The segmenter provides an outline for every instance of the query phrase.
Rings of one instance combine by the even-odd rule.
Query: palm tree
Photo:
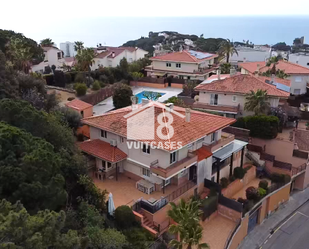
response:
[[[80,70],[85,71],[89,71],[92,69],[90,68],[94,62],[95,53],[93,49],[91,48],[80,49],[76,56],[77,62],[77,68],[78,66]]]
[[[55,45],[55,43],[51,40],[53,39],[47,38],[42,40],[41,39],[40,45],[44,47],[45,46],[46,47],[50,47]]]
[[[265,90],[258,89],[256,92],[252,91],[246,96],[246,102],[244,107],[246,111],[252,111],[256,114],[254,115],[266,114],[270,107],[270,105],[268,101],[269,98],[267,94],[267,91]]]
[[[26,73],[29,73],[30,66],[30,62],[33,56],[33,54],[30,50],[30,46],[29,48],[21,39],[17,38],[13,39],[12,38],[8,44],[8,57],[13,64],[15,69],[22,71]]]
[[[228,39],[225,40],[220,43],[219,53],[220,53],[226,56],[226,62],[229,63],[229,59],[234,53],[238,55],[238,53],[232,42]]]
[[[200,217],[202,213],[200,209],[201,202],[190,199],[187,203],[182,199],[178,206],[172,202],[170,204],[172,209],[168,211],[168,216],[174,220],[178,224],[174,224],[170,226],[169,231],[174,234],[179,234],[180,241],[175,239],[170,242],[170,244],[173,248],[182,249],[185,247],[187,249],[197,248],[200,249],[209,248],[207,243],[200,243],[202,236],[203,229],[199,222],[200,222]]]
[[[74,50],[77,52],[78,52],[83,49],[84,49],[84,43],[81,41],[75,41],[74,44],[75,42],[74,46]]]

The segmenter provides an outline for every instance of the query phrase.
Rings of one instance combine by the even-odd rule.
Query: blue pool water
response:
[[[146,91],[142,91],[144,92],[141,92],[135,95],[137,98],[138,96],[138,104],[142,102],[142,99],[147,99],[143,96]],[[154,92],[152,93],[157,93],[161,94],[161,97],[166,94],[164,93]]]

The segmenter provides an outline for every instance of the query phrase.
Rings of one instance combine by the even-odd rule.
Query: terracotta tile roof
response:
[[[309,151],[309,132],[308,130],[304,130],[298,129],[295,132],[295,142],[300,150]]]
[[[208,104],[199,102],[194,102],[193,104],[193,108],[202,109],[210,110],[216,112],[216,111],[223,112],[233,113],[237,114],[239,110],[239,107],[237,106],[230,106],[212,105]]]
[[[158,60],[165,61],[184,62],[188,62],[195,63],[200,62],[218,57],[218,55],[214,54],[213,53],[211,57],[208,57],[203,59],[199,59],[196,57],[191,55],[187,50],[182,50],[184,51],[175,52],[157,56],[150,58],[150,60]],[[204,54],[208,54],[210,53],[206,53]],[[201,52],[199,53],[204,53],[202,52]]]
[[[290,75],[297,74],[295,75],[304,74],[309,74],[309,69],[300,65],[286,61],[285,61],[282,60],[277,63],[276,64],[276,69],[284,70],[286,74]],[[260,66],[260,72],[265,72],[273,67],[273,64],[269,67],[266,66],[266,62],[250,62],[246,63],[239,63],[238,65],[243,68],[250,72],[250,73],[254,73],[257,69],[257,64],[261,65]]]
[[[82,101],[78,99],[75,99],[65,104],[66,106],[74,109],[80,111],[84,110],[88,108],[92,107],[92,105],[83,101]]]
[[[102,159],[111,162],[118,162],[123,160],[127,158],[127,154],[118,148],[110,145],[110,144],[99,139],[94,139],[96,140],[89,140],[78,144],[79,148],[86,153]]]
[[[191,110],[191,115],[190,122],[186,122],[186,120],[173,113],[171,113],[173,117],[173,121],[172,125],[174,130],[174,135],[169,139],[170,143],[179,142],[184,146],[197,140],[218,130],[228,126],[236,121],[235,119],[226,118],[224,117],[207,113]],[[95,116],[83,119],[82,122],[91,126],[96,127],[127,138],[127,119],[123,117],[131,112],[132,110],[131,106],[116,110],[99,116]],[[162,113],[166,112],[165,107],[163,104],[156,102],[151,102],[147,108],[154,107],[155,119],[155,131],[160,124],[157,121],[157,117]],[[144,142],[153,142],[155,146],[159,143],[163,143],[168,142],[168,140],[162,140],[156,134],[154,140],[138,140]],[[185,116],[185,109],[180,107],[175,106],[174,110]],[[167,136],[167,129],[163,128],[162,133]],[[168,150],[173,150],[173,148],[169,146]],[[139,133],[143,133],[142,129]]]
[[[211,83],[205,84],[200,84],[194,89],[198,91],[221,92],[225,93],[244,94],[248,94],[251,90],[255,91],[259,89],[266,90],[268,95],[272,96],[281,97],[285,97],[285,98],[289,97],[290,93],[277,89],[276,86],[267,83],[252,75],[235,75],[235,76],[221,80],[218,80]]]
[[[158,72],[173,73],[188,75],[202,75],[207,74],[214,71],[218,69],[220,67],[215,66],[214,67],[208,68],[206,68],[200,71],[186,72],[177,71],[173,70],[167,70],[153,69],[145,68],[146,71],[154,72]]]
[[[122,52],[126,50],[132,53],[139,48],[133,47],[111,47],[103,46],[98,48],[97,47],[97,52],[101,50],[106,49],[106,51],[97,54],[96,58],[105,58],[107,56],[109,58],[113,58],[115,57],[122,53]],[[112,56],[113,51],[115,54],[115,56],[113,57]]]
[[[212,156],[212,152],[208,150],[208,149],[203,146],[201,148],[195,151],[195,155],[196,153],[198,157],[198,162],[208,158],[208,157]]]
[[[275,79],[274,77],[276,83],[279,83],[290,87],[291,85],[291,81],[287,79],[283,79],[275,77]],[[272,81],[272,78],[270,77],[261,76],[257,76],[259,79],[265,82],[267,80]]]

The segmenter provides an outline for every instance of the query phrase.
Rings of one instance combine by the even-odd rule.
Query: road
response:
[[[309,249],[309,202],[308,202],[299,209],[275,231],[273,235],[266,240],[260,249]]]

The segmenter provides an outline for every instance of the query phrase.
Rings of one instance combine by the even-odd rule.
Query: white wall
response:
[[[233,54],[230,58],[230,62],[232,63],[243,62],[249,62],[264,61],[269,58],[270,58],[271,53],[269,49],[269,51],[253,51],[255,50],[249,51],[244,51],[238,50],[238,56],[237,54]]]
[[[301,65],[301,66],[309,68],[309,55],[295,54],[289,54],[289,62],[290,62]]]
[[[197,170],[197,183],[198,185],[203,182],[205,178],[210,180],[211,179],[212,167],[212,157],[210,157],[208,158],[203,160],[199,162],[198,161]]]
[[[306,87],[308,82],[309,84],[309,75],[292,75],[287,78],[291,81],[291,93],[294,94],[295,94],[295,89],[300,89],[300,94],[302,94],[306,93]]]
[[[186,72],[193,73],[194,70],[198,70],[198,64],[196,63],[186,63],[180,62],[181,66],[181,68],[176,68],[176,63],[178,63],[179,62],[175,62],[157,61],[152,61],[153,69],[158,70],[176,71],[179,72]],[[167,67],[166,64],[167,63],[171,63],[171,67]]]
[[[245,116],[253,114],[254,113],[250,112],[244,111],[244,107],[246,100],[244,95],[226,94],[220,94],[219,92],[218,97],[218,105],[235,106],[241,105],[240,106],[240,110],[243,114],[243,116]],[[199,102],[207,104],[210,104],[211,94],[213,93],[207,92],[202,92],[202,90],[199,94]],[[277,107],[279,103],[279,98],[270,98],[270,103],[271,107]],[[236,100],[234,103],[233,99],[233,96],[236,96]]]
[[[62,57],[62,53],[61,55],[61,59],[58,59],[58,57],[57,53],[61,53],[62,51],[54,48],[52,48],[45,52],[44,53],[44,58],[43,62],[40,63],[31,67],[32,72],[36,72],[41,71],[43,74],[43,70],[44,72],[46,66],[50,66],[55,65],[57,70],[61,70],[61,68],[64,62],[65,62],[63,58]]]

